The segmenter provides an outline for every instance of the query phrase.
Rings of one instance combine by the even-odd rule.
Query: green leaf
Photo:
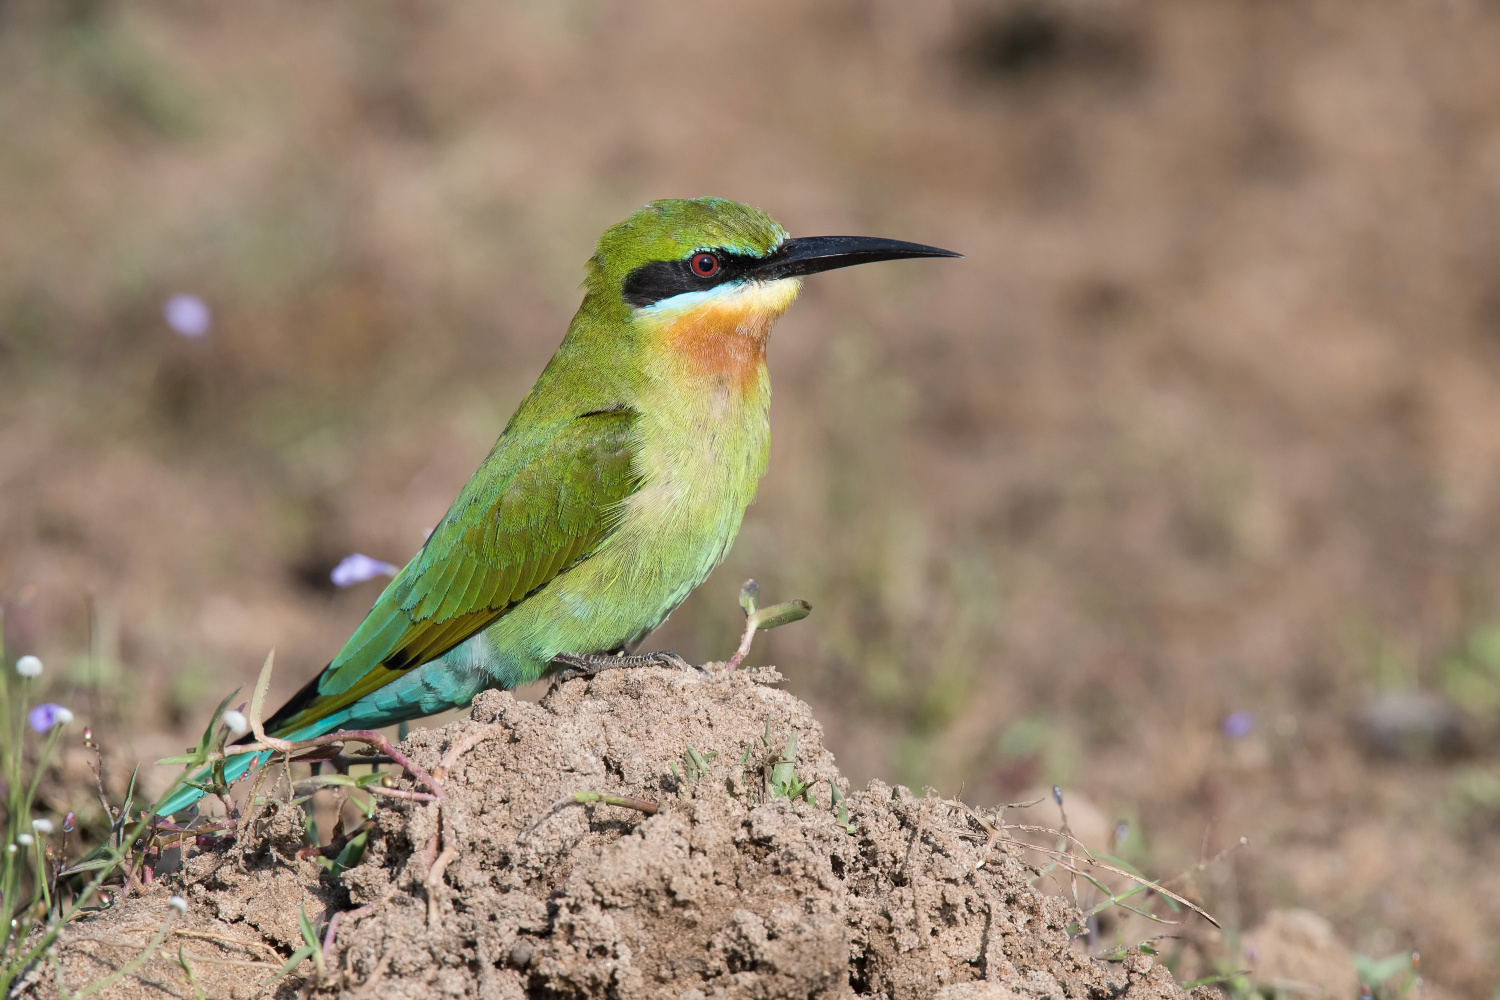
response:
[[[122,831],[132,812],[136,791],[139,769],[138,763],[133,770],[127,788],[122,806],[119,814]]]
[[[193,751],[188,753],[161,758],[156,761],[156,765],[185,765],[198,766],[205,762],[206,752]]]
[[[305,904],[299,904],[298,919],[299,928],[307,945],[318,945],[318,940],[316,931],[305,911]]]
[[[334,860],[333,869],[335,876],[340,876],[346,871],[356,866],[362,861],[369,839],[370,830],[366,828],[350,839],[341,850]]]
[[[305,905],[299,903],[298,918],[299,927],[305,943],[305,947],[311,950],[311,957],[316,965],[321,976],[323,969],[322,952],[317,932],[305,910]]]
[[[812,610],[811,604],[804,600],[794,600],[765,608],[752,614],[757,629],[766,630],[776,628],[806,618]]]
[[[706,758],[689,744],[686,748],[685,755],[685,772],[689,781],[695,782],[711,772]]]
[[[1380,986],[1393,977],[1411,968],[1411,958],[1409,953],[1401,953],[1379,959],[1356,953],[1352,957],[1361,982],[1371,987]]]
[[[183,970],[188,981],[194,992],[195,1000],[206,1000],[206,993],[198,982],[194,971],[185,955],[184,946],[180,945],[178,955],[178,963]]]
[[[227,709],[232,699],[238,695],[240,688],[236,689],[223,699],[213,714],[198,743],[197,750],[200,754],[207,753],[211,747],[222,716]]]
[[[835,782],[829,781],[831,793],[833,811],[836,819],[849,835],[854,835],[858,830],[850,819],[846,800]]]
[[[262,986],[270,985],[285,977],[305,960],[320,952],[316,946],[306,945],[296,950],[276,975],[262,982]]]
[[[63,870],[58,873],[59,877],[71,875],[84,872],[101,870],[111,868],[119,864],[119,860],[111,857],[104,857],[78,863]]]
[[[328,775],[314,775],[311,780],[320,785],[354,787],[360,787],[360,780],[373,778],[375,782],[379,781],[379,775],[367,775],[357,777],[339,774],[332,774]],[[366,780],[366,784],[373,783]]]
[[[739,603],[747,617],[753,615],[757,610],[759,599],[759,587],[755,579],[749,579],[742,585],[739,595]]]
[[[811,802],[811,783],[805,782],[796,774],[794,766],[797,744],[797,734],[794,730],[788,740],[785,752],[782,759],[774,764],[772,768],[770,784],[772,798],[783,797],[793,801],[800,798]]]
[[[359,864],[363,857],[369,838],[370,828],[366,827],[348,839],[335,856],[330,858],[319,855],[314,859],[320,867],[338,877],[351,868]]]

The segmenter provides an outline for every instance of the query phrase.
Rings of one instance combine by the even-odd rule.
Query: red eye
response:
[[[720,264],[718,258],[712,253],[705,252],[696,254],[691,259],[690,266],[696,275],[700,277],[709,277],[713,275],[719,270]]]

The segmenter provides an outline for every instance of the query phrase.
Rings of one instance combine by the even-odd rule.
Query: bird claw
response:
[[[670,651],[659,651],[645,655],[660,665],[668,668],[692,671],[706,675],[707,671],[700,665],[691,664],[678,654]]]
[[[630,655],[561,653],[555,656],[551,662],[566,667],[554,675],[554,681],[559,683],[578,678],[592,678],[604,670],[623,669],[646,666],[658,666],[706,673],[702,667],[691,664],[679,655],[669,651],[660,651],[651,653]]]

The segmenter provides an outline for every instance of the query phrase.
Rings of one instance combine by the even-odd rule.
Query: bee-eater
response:
[[[628,655],[703,581],[729,550],[768,463],[770,386],[766,362],[767,334],[797,296],[803,276],[850,265],[904,258],[960,256],[938,248],[887,239],[845,236],[794,238],[765,213],[732,200],[703,198],[654,201],[604,233],[587,265],[583,301],[557,350],[487,456],[418,553],[395,577],[333,660],[265,724],[269,735],[301,740],[343,728],[375,728],[465,705],[481,690],[534,682],[558,662],[586,669],[650,659]],[[189,786],[162,805],[163,815],[185,808],[200,794]],[[232,756],[225,774],[233,780],[263,754]]]

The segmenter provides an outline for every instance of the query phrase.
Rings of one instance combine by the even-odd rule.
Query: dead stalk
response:
[[[995,845],[1002,831],[1017,830],[1055,836],[1076,846],[1082,856],[1057,848],[1050,848],[1021,843],[1017,846],[1046,855],[1074,874],[1089,878],[1086,874],[1073,866],[1080,865],[1098,868],[1125,877],[1166,897],[1195,912],[1217,928],[1222,925],[1206,911],[1179,894],[1167,889],[1164,885],[1098,859],[1071,833],[1028,824],[992,824],[964,803],[959,803],[969,816],[990,834],[984,848],[985,852]]]

